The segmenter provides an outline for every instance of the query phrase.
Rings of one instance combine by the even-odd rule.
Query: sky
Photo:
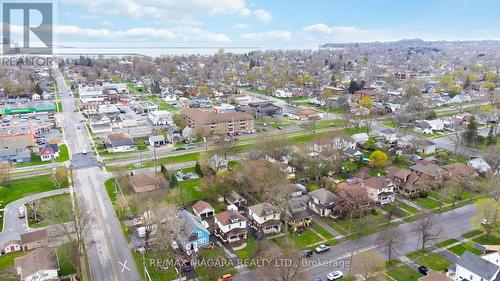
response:
[[[89,46],[131,46],[135,47],[160,46],[195,49],[207,47],[228,49],[235,48],[286,49],[315,48],[320,44],[332,42],[355,42],[392,41],[401,39],[420,38],[426,40],[457,40],[500,39],[500,1],[496,0],[355,0],[343,1],[331,0],[126,0],[58,0],[56,7],[55,44],[62,46],[70,45],[85,48]]]

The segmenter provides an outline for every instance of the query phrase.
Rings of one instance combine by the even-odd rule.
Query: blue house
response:
[[[184,209],[181,210],[179,215],[183,221],[184,226],[181,226],[181,234],[179,234],[178,239],[179,244],[185,252],[189,255],[194,252],[197,252],[199,248],[209,245],[210,241],[210,233],[207,229],[202,223],[202,220],[191,213]]]

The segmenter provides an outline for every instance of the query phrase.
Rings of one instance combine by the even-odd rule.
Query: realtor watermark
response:
[[[304,268],[315,267],[325,267],[346,268],[350,266],[350,262],[345,260],[331,260],[309,259],[302,259],[298,260],[292,259],[269,259],[265,258],[247,259],[239,259],[235,261],[231,259],[216,258],[214,259],[198,259],[190,262],[191,266],[198,267],[198,266],[205,267],[217,267],[215,268],[244,266],[247,267],[290,267],[299,265]],[[149,259],[149,266],[160,268],[168,268],[172,267],[179,268],[183,267],[184,265],[181,261],[172,259]]]
[[[51,57],[53,50],[53,42],[54,36],[53,32],[54,14],[54,5],[52,1],[23,1],[6,0],[1,1],[2,31],[2,54],[0,62],[0,67],[10,67],[14,68],[27,67],[44,67],[49,66],[54,61]]]

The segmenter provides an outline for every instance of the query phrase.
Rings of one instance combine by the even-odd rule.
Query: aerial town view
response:
[[[264,1],[260,0],[91,0],[1,0],[2,12],[0,74],[0,281],[80,280],[85,281],[356,281],[500,281],[500,2],[495,0],[423,0],[419,1],[359,0]]]

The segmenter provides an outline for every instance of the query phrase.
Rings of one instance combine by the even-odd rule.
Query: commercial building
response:
[[[210,132],[215,133],[231,134],[236,133],[251,133],[254,129],[254,117],[248,114],[240,112],[217,113],[211,112],[206,112],[202,110],[194,108],[185,108],[181,110],[181,115],[187,120],[188,126],[195,129],[199,128],[203,128]]]

